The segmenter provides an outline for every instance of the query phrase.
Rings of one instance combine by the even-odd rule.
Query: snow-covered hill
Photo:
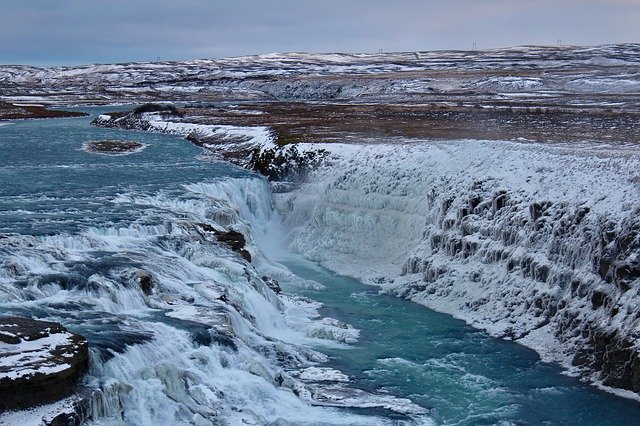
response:
[[[223,59],[207,59],[177,62],[133,63],[44,68],[28,66],[0,66],[0,99],[16,101],[33,101],[55,103],[87,103],[138,102],[156,100],[191,101],[240,100],[326,100],[452,102],[504,102],[512,104],[543,102],[550,105],[557,104],[582,106],[594,104],[611,108],[638,108],[640,45],[627,44],[593,47],[525,47],[480,51],[452,51],[363,54],[306,54],[300,53],[274,54]]]

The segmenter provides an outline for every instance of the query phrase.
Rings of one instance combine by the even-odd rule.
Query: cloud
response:
[[[561,2],[548,0],[397,0],[393,2],[378,0],[296,0],[181,0],[112,0],[105,2],[78,0],[31,0],[21,2],[15,1],[0,14],[0,62],[49,64],[149,60],[159,56],[165,59],[232,56],[279,51],[344,52],[391,50],[467,49],[474,41],[482,48],[527,44],[554,44],[558,37],[573,44],[599,44],[639,40],[640,32],[636,17],[640,14],[640,2],[628,0],[601,1],[593,0],[566,0]]]

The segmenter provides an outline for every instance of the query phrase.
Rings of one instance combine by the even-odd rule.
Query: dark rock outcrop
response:
[[[282,291],[278,281],[273,278],[266,276],[262,276],[262,280],[267,284],[267,286],[277,294],[281,293]]]
[[[588,334],[588,345],[577,352],[572,361],[573,365],[580,366],[586,366],[601,373],[600,377],[604,385],[629,390],[640,394],[640,357],[632,342],[618,336],[616,332],[606,334],[591,327],[585,327],[584,334]]]
[[[154,283],[152,275],[148,272],[143,270],[136,271],[136,277],[141,289],[146,296],[153,294]]]
[[[133,114],[139,115],[145,113],[161,113],[172,116],[178,117],[182,117],[182,115],[174,105],[168,104],[147,103],[138,107],[133,110]]]
[[[251,255],[245,248],[247,242],[245,236],[240,232],[233,230],[225,231],[219,230],[207,223],[198,223],[197,226],[203,234],[204,237],[207,232],[213,234],[219,242],[226,244],[230,248],[242,257],[249,262],[251,262]]]
[[[86,339],[79,335],[68,332],[63,326],[57,323],[41,321],[20,317],[5,316],[0,318],[0,391],[0,411],[28,408],[32,406],[54,402],[72,394],[88,365],[88,347]]]
[[[55,415],[50,419],[43,419],[43,423],[47,426],[79,426],[85,424],[90,417],[91,411],[91,403],[88,396],[84,396],[72,402]]]
[[[251,260],[251,256],[249,252],[245,249],[246,240],[243,234],[237,231],[231,230],[224,232],[216,232],[216,236],[219,241],[224,243],[230,247],[234,251],[241,255],[244,259],[250,262]]]

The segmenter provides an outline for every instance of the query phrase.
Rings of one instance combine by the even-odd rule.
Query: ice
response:
[[[344,343],[356,343],[359,337],[360,331],[347,324],[335,319],[327,317],[309,327],[307,331],[309,336],[333,340]]]
[[[314,382],[321,381],[348,382],[350,377],[337,370],[329,368],[312,367],[308,367],[300,372],[298,376],[301,380]]]

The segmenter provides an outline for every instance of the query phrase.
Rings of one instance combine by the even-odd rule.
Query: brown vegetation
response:
[[[583,109],[528,107],[502,107],[498,105],[394,104],[281,103],[255,103],[241,105],[235,108],[219,108],[209,107],[180,109],[186,121],[208,124],[227,124],[243,126],[268,126],[273,130],[280,145],[302,142],[348,142],[354,140],[373,142],[382,138],[445,139],[526,140],[548,142],[604,141],[640,143],[640,115],[636,113],[613,112],[599,109]]]
[[[69,111],[55,110],[51,110],[43,106],[31,105],[18,105],[4,102],[0,102],[0,120],[33,118],[50,118],[73,117],[86,116],[86,113]]]

